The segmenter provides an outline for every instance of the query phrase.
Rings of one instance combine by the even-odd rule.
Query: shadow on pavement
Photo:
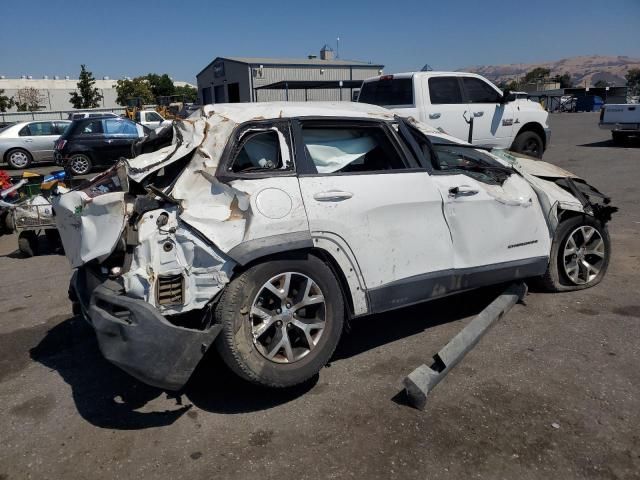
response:
[[[179,392],[167,392],[141,383],[102,358],[93,330],[81,317],[73,317],[59,323],[49,330],[39,344],[29,351],[32,359],[58,372],[71,387],[76,408],[82,417],[93,425],[104,428],[131,430],[171,425],[190,409],[192,404],[205,411],[226,414],[234,414],[264,410],[289,402],[303,395],[313,388],[319,379],[317,375],[302,385],[285,389],[269,389],[258,387],[242,380],[230,371],[212,349],[204,358],[183,390]],[[368,350],[421,332],[437,325],[462,319],[478,313],[500,292],[500,286],[458,295],[396,311],[364,318],[353,321],[349,333],[344,335],[332,361],[346,360]],[[154,405],[162,405],[163,410],[154,410]]]
[[[621,148],[640,147],[640,137],[631,138],[621,143],[617,143],[612,140],[607,140],[589,143],[579,145],[577,146],[584,147],[598,147],[617,148]]]

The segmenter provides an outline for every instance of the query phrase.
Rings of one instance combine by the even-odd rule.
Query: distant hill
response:
[[[536,67],[549,68],[552,76],[567,73],[571,75],[573,83],[577,86],[584,85],[591,86],[599,80],[604,80],[618,86],[626,85],[625,75],[629,69],[640,68],[640,58],[633,58],[626,56],[594,56],[577,56],[549,62],[525,64],[514,64],[483,66],[470,66],[458,70],[478,73],[497,83],[509,81],[522,76]]]

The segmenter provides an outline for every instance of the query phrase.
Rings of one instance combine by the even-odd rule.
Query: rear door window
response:
[[[500,96],[498,92],[486,82],[477,78],[471,78],[467,77],[462,79],[467,98],[468,101],[472,103],[500,103]]]
[[[431,104],[458,104],[463,103],[462,94],[457,77],[431,77],[428,81]]]
[[[273,130],[251,131],[247,132],[243,137],[236,155],[231,166],[232,171],[238,173],[243,173],[263,171],[275,171],[292,170],[292,164],[283,162],[281,151],[280,140],[277,131]]]
[[[358,99],[358,102],[378,105],[383,106],[414,106],[413,82],[413,78],[388,78],[382,77],[378,80],[363,83]]]
[[[56,135],[54,128],[53,122],[38,122],[29,124],[29,131],[31,136],[35,136]]]

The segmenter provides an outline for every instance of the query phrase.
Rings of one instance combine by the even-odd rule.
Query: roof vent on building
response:
[[[332,49],[329,46],[325,44],[320,51],[320,56],[321,60],[333,60],[334,58],[334,53]]]
[[[308,59],[312,60],[313,59],[317,59],[317,55],[309,54],[308,57]]]

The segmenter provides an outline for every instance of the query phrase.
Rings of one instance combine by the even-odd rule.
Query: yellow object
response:
[[[32,172],[25,171],[24,173],[23,171],[22,177],[24,178],[37,177],[42,175]]]

